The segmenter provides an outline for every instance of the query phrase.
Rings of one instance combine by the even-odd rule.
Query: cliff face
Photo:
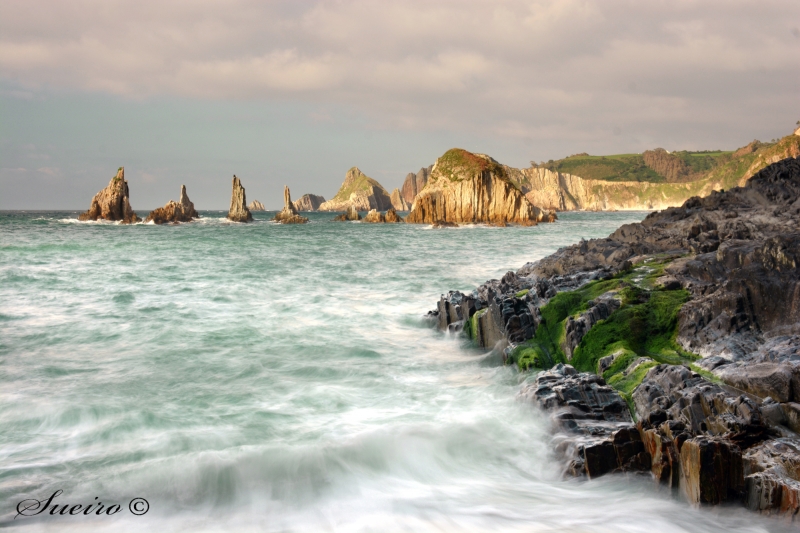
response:
[[[80,221],[95,221],[99,219],[113,221],[120,221],[125,224],[139,222],[140,218],[134,213],[130,205],[129,198],[129,191],[127,182],[124,178],[124,167],[120,167],[116,176],[111,179],[108,186],[97,193],[93,198],[89,209],[85,212],[78,216]]]
[[[290,190],[287,185],[285,186],[284,193],[284,208],[278,213],[276,215],[273,220],[283,224],[300,224],[308,222],[308,218],[300,216],[291,199]]]
[[[410,209],[412,204],[407,203],[401,194],[400,190],[397,188],[395,188],[392,193],[390,199],[393,206],[395,210],[402,211],[406,211]]]
[[[195,209],[193,204],[189,199],[187,194],[185,185],[181,185],[180,199],[177,203],[171,200],[164,206],[151,212],[145,220],[146,223],[151,221],[157,224],[184,222],[189,222],[195,218],[199,218],[199,215]]]
[[[353,167],[347,173],[344,181],[334,198],[321,204],[317,210],[322,211],[346,211],[350,206],[359,211],[368,211],[372,209],[383,210],[391,208],[392,204],[390,196],[380,183],[364,174],[357,167]]]
[[[400,191],[400,195],[406,204],[410,207],[419,193],[426,185],[430,175],[433,165],[426,168],[421,168],[416,174],[410,173],[407,175]]]
[[[297,211],[317,211],[322,204],[325,203],[325,198],[321,196],[312,194],[305,194],[298,199],[294,202],[294,206]]]
[[[245,190],[240,181],[239,178],[234,175],[232,181],[232,194],[230,208],[227,217],[230,220],[236,222],[249,222],[253,220],[252,215],[246,205],[246,199]]]
[[[475,154],[459,149],[453,149],[444,154],[433,167],[427,185],[417,196],[406,222],[431,224],[439,222],[462,223],[512,223],[530,225],[543,221],[552,221],[555,217],[533,205],[509,179],[504,167],[488,156],[481,154]]]
[[[261,212],[265,211],[265,207],[261,202],[257,200],[254,200],[249,204],[248,209],[252,212],[254,211]]]

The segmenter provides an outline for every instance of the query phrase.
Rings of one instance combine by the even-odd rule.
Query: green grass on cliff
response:
[[[354,167],[347,172],[358,172],[354,179],[350,180],[346,179],[337,193],[332,200],[345,201],[349,200],[352,193],[364,190],[368,190],[371,186],[385,191],[385,188],[377,181],[364,174],[358,168]]]
[[[480,156],[459,148],[454,148],[449,150],[438,159],[436,167],[439,174],[451,181],[460,181],[473,178],[480,175],[484,171],[490,171],[495,174],[501,176],[505,176],[505,171],[501,165],[492,159]]]

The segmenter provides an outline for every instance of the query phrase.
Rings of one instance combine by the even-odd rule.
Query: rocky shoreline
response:
[[[648,215],[641,223],[624,225],[607,238],[584,241],[486,283],[469,294],[453,291],[443,296],[429,315],[441,330],[466,335],[478,345],[501,352],[505,363],[517,365],[521,371],[543,370],[520,391],[520,398],[529,400],[552,414],[557,452],[563,458],[565,474],[594,477],[615,472],[637,472],[671,488],[692,504],[741,503],[755,511],[780,514],[795,520],[800,512],[800,197],[800,159],[788,158],[762,169],[742,187],[687,200],[683,205]]]

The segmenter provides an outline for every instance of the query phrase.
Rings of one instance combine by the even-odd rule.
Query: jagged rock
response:
[[[334,198],[320,205],[318,211],[344,211],[353,206],[357,211],[367,211],[374,209],[382,211],[391,208],[392,204],[390,196],[380,183],[364,174],[357,167],[353,167],[347,173],[344,181]]]
[[[276,214],[273,220],[282,224],[302,224],[308,222],[308,218],[300,216],[294,204],[291,200],[290,189],[285,185],[284,194],[284,207],[280,212]]]
[[[399,189],[395,188],[392,193],[390,198],[392,205],[395,210],[402,211],[407,211],[411,208],[411,204],[408,204],[402,196]]]
[[[427,183],[433,165],[426,168],[421,168],[416,174],[412,173],[407,174],[401,189],[401,195],[406,204],[410,207],[412,206],[416,197],[423,189]]]
[[[739,389],[752,394],[761,398],[769,397],[778,402],[800,401],[800,394],[796,395],[792,387],[793,367],[788,363],[750,363],[730,364],[716,369],[715,374],[727,383]]]
[[[743,463],[745,490],[745,505],[752,510],[770,513],[780,513],[797,519],[800,515],[800,443],[795,439],[783,438],[764,442],[749,449],[743,454]]]
[[[141,220],[132,209],[129,202],[129,193],[128,184],[124,177],[124,167],[120,167],[115,177],[111,179],[108,186],[97,193],[93,198],[89,209],[77,218],[82,221],[95,221],[99,219],[113,221],[120,221],[124,224],[135,223]]]
[[[246,205],[246,199],[245,190],[240,181],[234,174],[232,182],[232,191],[231,204],[227,218],[232,221],[237,222],[249,222],[253,219],[252,215]]]
[[[568,317],[565,327],[565,340],[562,348],[568,360],[571,360],[575,349],[579,344],[587,332],[598,322],[606,319],[616,310],[620,307],[620,301],[615,293],[610,292],[602,295],[595,300],[588,303],[589,309],[580,315],[578,318]]]
[[[265,207],[261,202],[257,200],[254,200],[249,204],[248,209],[252,212],[261,212],[266,211]]]
[[[185,222],[189,222],[195,218],[199,218],[199,215],[195,209],[193,204],[189,199],[187,194],[185,185],[181,185],[180,199],[177,203],[171,200],[163,207],[157,209],[151,212],[145,220],[146,223],[151,221],[158,224]]]
[[[459,227],[459,225],[453,222],[446,221],[442,220],[438,220],[432,223],[432,227],[437,229],[444,228],[455,228]]]
[[[715,504],[741,500],[744,493],[744,481],[741,449],[727,440],[716,438],[700,437],[686,440],[680,449],[681,479],[680,485],[688,501],[693,504]]]
[[[363,222],[368,223],[385,223],[385,216],[381,213],[374,209],[371,209],[363,219]]]
[[[298,212],[309,211],[317,211],[322,204],[325,203],[325,198],[321,196],[312,194],[305,194],[293,203],[295,208]]]
[[[481,154],[475,154],[459,149],[452,149],[439,158],[434,166],[426,186],[416,197],[411,213],[406,218],[406,222],[432,224],[440,221],[458,223],[514,223],[524,225],[534,225],[540,222],[556,220],[554,214],[545,212],[531,204],[506,174],[504,167],[488,156]]]
[[[385,223],[403,223],[404,219],[397,214],[394,208],[387,209],[385,216]]]
[[[337,221],[357,221],[362,219],[355,206],[349,206],[345,212],[337,216],[332,220]]]

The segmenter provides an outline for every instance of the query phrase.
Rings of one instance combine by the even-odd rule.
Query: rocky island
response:
[[[164,206],[150,212],[146,218],[145,223],[152,221],[155,224],[189,222],[196,218],[200,217],[194,207],[194,205],[189,199],[187,194],[185,185],[181,185],[180,198],[178,202],[171,200]]]
[[[234,175],[232,181],[232,193],[230,206],[227,219],[236,222],[249,222],[253,220],[252,215],[246,205],[246,196],[244,187],[242,186],[239,178]]]
[[[332,199],[321,204],[317,210],[322,211],[345,211],[352,207],[359,211],[368,211],[372,209],[382,211],[393,207],[390,196],[381,184],[366,175],[356,167],[352,167],[346,174],[345,180],[337,193]]]
[[[99,220],[118,221],[124,224],[136,223],[141,221],[131,207],[129,200],[129,193],[128,184],[124,177],[124,167],[120,167],[116,175],[111,180],[108,186],[97,193],[92,199],[90,207],[87,211],[79,215],[78,220],[83,221],[95,221]]]
[[[763,168],[740,187],[688,199],[683,205],[648,215],[641,223],[624,225],[607,238],[584,241],[486,283],[469,294],[453,291],[443,296],[430,316],[442,330],[463,333],[479,345],[499,351],[506,363],[516,365],[522,371],[541,371],[533,382],[523,386],[519,396],[552,413],[556,447],[567,474],[592,477],[621,471],[649,473],[657,482],[674,488],[693,504],[741,503],[755,511],[782,514],[795,520],[800,512],[800,227],[800,159],[789,158]]]
[[[531,204],[516,184],[511,181],[505,168],[489,156],[482,154],[474,154],[458,148],[450,150],[437,160],[423,189],[417,194],[411,212],[406,218],[406,222],[431,224],[444,223],[482,223],[534,225],[540,222],[551,222],[555,220],[555,213],[546,212]]]
[[[308,218],[300,216],[294,204],[291,200],[290,190],[288,186],[285,186],[284,193],[284,207],[280,212],[276,214],[273,220],[282,224],[303,224],[309,222]]]
[[[325,198],[322,196],[311,194],[305,194],[293,203],[295,208],[298,212],[310,212],[317,211],[322,204],[325,203]]]
[[[265,206],[259,201],[254,199],[249,205],[248,207],[249,211],[254,212],[262,212],[266,211]]]

